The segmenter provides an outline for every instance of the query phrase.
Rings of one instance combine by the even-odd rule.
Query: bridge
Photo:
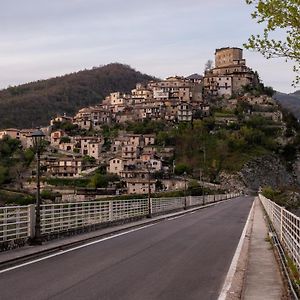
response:
[[[33,206],[23,207],[6,207],[0,209],[0,236],[2,245],[6,247],[18,248],[2,252],[0,256],[0,277],[1,299],[175,299],[273,299],[280,299],[286,293],[280,273],[280,269],[270,248],[271,244],[266,239],[269,230],[262,214],[267,214],[275,232],[270,237],[278,240],[295,264],[299,269],[299,218],[262,196],[253,201],[254,197],[231,194],[210,196],[151,199],[152,218],[144,218],[149,214],[148,199],[121,200],[43,205],[41,210],[42,232],[45,241],[43,245],[29,246],[26,241],[34,234],[34,221]]]

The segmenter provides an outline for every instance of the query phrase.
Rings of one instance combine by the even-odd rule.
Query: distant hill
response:
[[[49,120],[55,115],[65,113],[69,115],[74,115],[80,108],[99,103],[111,92],[119,91],[122,92],[128,92],[135,87],[136,83],[144,83],[155,78],[139,72],[126,65],[115,63],[66,75],[45,80],[42,80],[8,88],[0,91],[0,128],[16,127],[17,128],[29,128],[37,126],[41,126],[49,124]]]
[[[300,119],[300,90],[297,91],[293,93],[289,94],[288,94],[277,92],[276,91],[275,97],[283,107],[292,112],[297,119]]]

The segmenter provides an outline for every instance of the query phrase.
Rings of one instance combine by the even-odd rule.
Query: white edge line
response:
[[[177,219],[185,216],[187,214],[183,214],[175,217],[171,217],[167,219],[168,221]]]
[[[233,258],[227,274],[220,294],[218,298],[218,300],[225,300],[232,283],[234,275],[236,271],[238,261],[242,248],[245,237],[251,217],[255,202],[255,200],[254,200],[251,208],[246,222],[242,233],[238,244]]]
[[[119,233],[112,236],[110,236],[94,241],[88,243],[83,245],[77,246],[73,248],[61,251],[44,257],[31,261],[18,265],[2,270],[0,270],[0,274],[14,270],[22,267],[36,263],[50,258],[64,254],[70,252],[99,243],[108,240],[127,234],[140,230],[156,225],[157,223],[153,224],[151,224],[133,229],[132,229],[128,231]]]

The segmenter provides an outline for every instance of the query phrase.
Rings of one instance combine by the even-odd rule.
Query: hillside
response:
[[[74,115],[80,108],[99,103],[106,96],[111,92],[117,91],[124,92],[129,92],[139,82],[143,83],[154,79],[153,77],[140,73],[128,66],[116,63],[103,66],[70,74],[59,77],[29,83],[13,87],[0,91],[0,129],[9,127],[26,128],[49,124],[50,119],[57,114],[67,113],[69,115]]]
[[[275,99],[277,99],[282,106],[294,114],[294,116],[298,119],[300,119],[300,90],[297,91],[293,93],[289,94],[288,94],[277,92],[275,95]]]

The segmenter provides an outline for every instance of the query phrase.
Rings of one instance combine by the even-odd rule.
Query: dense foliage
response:
[[[176,162],[175,173],[181,175],[185,172],[188,174],[195,174],[198,178],[200,170],[210,181],[217,181],[218,174],[223,170],[231,172],[240,170],[245,163],[251,159],[278,150],[279,146],[276,141],[276,137],[281,136],[281,130],[276,124],[261,117],[256,116],[237,124],[229,124],[226,126],[218,126],[213,117],[202,120],[196,120],[192,123],[180,124],[176,127],[172,127],[158,133],[157,141],[158,145],[165,146],[175,146],[175,158]]]
[[[58,114],[66,113],[73,116],[80,108],[99,103],[111,92],[119,91],[122,92],[128,92],[135,87],[135,84],[139,82],[144,83],[154,78],[138,72],[126,65],[114,63],[100,67],[69,74],[61,77],[57,77],[7,88],[7,89],[0,91],[0,128],[16,127],[19,128],[30,128],[42,125],[47,125],[52,117]]]
[[[12,180],[16,183],[20,183],[20,177],[22,173],[30,164],[34,157],[34,152],[30,149],[23,150],[20,141],[6,137],[0,140],[0,186],[4,184],[10,183]]]
[[[300,52],[300,42],[299,44],[300,36],[300,0],[246,0],[246,3],[255,6],[255,10],[252,14],[252,18],[256,20],[257,22],[265,25],[265,27],[262,35],[253,35],[249,38],[248,43],[244,45],[246,48],[256,50],[263,54],[266,58],[281,57],[288,59],[294,62],[294,71],[299,74]],[[300,77],[296,75],[295,83],[299,83]],[[283,40],[278,40],[278,31],[282,37],[283,35]]]

